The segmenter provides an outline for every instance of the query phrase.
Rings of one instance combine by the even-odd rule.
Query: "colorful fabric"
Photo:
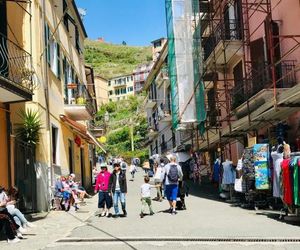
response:
[[[283,191],[283,200],[286,205],[292,205],[293,203],[292,188],[290,174],[290,168],[289,163],[290,165],[290,159],[284,159],[282,162],[282,173]]]
[[[294,158],[292,161],[292,163],[294,167],[293,177],[294,179],[294,204],[296,205],[300,205],[299,194],[299,173],[298,162],[298,158]]]

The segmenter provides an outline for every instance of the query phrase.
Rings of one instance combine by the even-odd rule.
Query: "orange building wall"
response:
[[[0,185],[5,187],[7,188],[9,183],[8,182],[8,154],[7,135],[6,115],[6,112],[2,109],[0,107],[0,143],[1,147],[0,154]]]

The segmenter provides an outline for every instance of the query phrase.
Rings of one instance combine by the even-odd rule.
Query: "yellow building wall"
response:
[[[8,181],[9,174],[8,167],[8,154],[7,135],[6,115],[6,111],[0,107],[0,143],[1,147],[0,154],[0,163],[1,161],[0,168],[0,185],[5,187],[7,188],[9,184]]]
[[[65,175],[70,174],[69,167],[69,150],[68,152],[69,140],[71,140],[74,144],[73,150],[74,160],[74,166],[73,164],[74,170],[74,174],[76,175],[76,179],[77,181],[81,181],[82,177],[81,166],[81,156],[80,149],[83,148],[84,152],[84,169],[83,173],[85,186],[88,187],[91,185],[91,171],[89,162],[89,158],[88,143],[77,133],[72,131],[68,126],[63,123],[61,125],[61,129],[62,149],[62,156],[61,160],[62,174]],[[80,147],[74,142],[75,136],[79,136],[81,139],[81,143],[82,143]]]
[[[108,95],[108,81],[105,79],[96,76],[94,80],[96,96],[97,105],[98,107],[102,105],[103,104],[108,103],[109,98]]]

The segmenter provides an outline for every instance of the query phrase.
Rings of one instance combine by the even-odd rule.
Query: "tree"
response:
[[[122,45],[125,46],[128,44],[124,41],[122,41]]]

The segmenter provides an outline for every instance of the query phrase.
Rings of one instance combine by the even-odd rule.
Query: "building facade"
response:
[[[207,6],[202,14],[201,21],[204,26],[205,20],[210,20],[202,31],[203,49],[203,73],[202,78],[205,85],[208,115],[206,126],[207,133],[205,139],[200,142],[200,149],[209,151],[212,158],[217,157],[216,152],[219,151],[223,157],[232,159],[235,164],[246,146],[251,146],[251,142],[266,142],[272,145],[277,144],[277,139],[281,138],[291,145],[292,151],[299,151],[299,114],[300,108],[298,99],[299,93],[299,57],[300,53],[299,44],[299,32],[293,25],[300,17],[300,9],[299,2],[295,0],[289,1],[288,4],[281,1],[271,0],[260,1],[254,10],[244,0],[234,1],[212,1],[208,4],[200,0],[200,6]]]
[[[129,74],[131,75],[125,75],[112,78],[108,80],[108,95],[109,101],[113,101],[115,102],[121,100],[127,99],[129,95],[134,95],[134,84],[133,75]]]
[[[137,94],[141,93],[144,89],[145,83],[148,76],[153,66],[154,62],[149,62],[151,63],[139,65],[133,72],[134,82],[134,93]]]
[[[31,211],[49,210],[51,194],[49,191],[54,185],[56,178],[61,175],[66,175],[74,172],[78,181],[87,188],[91,185],[92,179],[91,172],[93,163],[90,159],[90,153],[97,141],[88,130],[89,126],[97,109],[96,102],[96,95],[93,72],[92,68],[85,66],[83,52],[84,48],[83,43],[87,35],[76,6],[74,0],[65,0],[56,2],[44,0],[42,1],[15,2],[2,0],[1,4],[6,7],[6,16],[1,15],[11,27],[15,23],[16,30],[7,29],[15,41],[11,44],[16,44],[14,51],[28,48],[29,53],[21,52],[28,56],[32,67],[27,66],[23,60],[18,64],[25,76],[19,79],[18,85],[26,92],[25,98],[14,100],[14,104],[3,104],[10,111],[9,122],[6,126],[10,125],[10,152],[7,157],[11,159],[9,169],[12,173],[7,185],[17,185],[24,199],[24,209]],[[42,122],[42,126],[39,136],[39,143],[32,148],[19,138],[16,133],[18,126],[24,122],[18,114],[22,110],[31,110],[38,113]],[[8,78],[13,72],[13,64],[6,76]],[[25,83],[31,86],[28,90],[23,87]],[[19,7],[23,11],[16,15],[16,11]],[[19,23],[16,23],[18,19],[17,15],[20,19]],[[11,64],[7,56],[8,60],[7,64]],[[23,97],[23,93],[17,95]],[[31,17],[26,17],[26,13]],[[1,7],[1,11],[5,10]]]
[[[171,119],[171,103],[170,82],[167,71],[167,65],[168,47],[166,43],[161,50],[161,54],[157,59],[148,76],[146,80],[144,91],[145,90],[147,94],[145,105],[145,110],[147,115],[148,127],[148,134],[147,143],[149,147],[149,156],[156,154],[164,155],[169,152],[173,151],[176,146],[176,136],[177,132],[172,129]]]
[[[108,93],[108,80],[100,76],[95,76],[95,84],[97,107],[101,106],[101,105],[109,102]]]
[[[1,163],[0,168],[0,185],[6,188],[15,184],[15,170],[14,166],[15,158],[15,152],[14,147],[15,135],[11,128],[11,120],[18,115],[13,110],[14,103],[20,103],[19,105],[24,106],[26,101],[32,100],[34,85],[33,79],[32,50],[32,45],[30,42],[30,33],[25,32],[26,27],[30,27],[31,23],[30,18],[30,7],[28,3],[27,4],[10,1],[1,1],[0,4],[0,86],[0,144],[1,142],[0,159]]]

